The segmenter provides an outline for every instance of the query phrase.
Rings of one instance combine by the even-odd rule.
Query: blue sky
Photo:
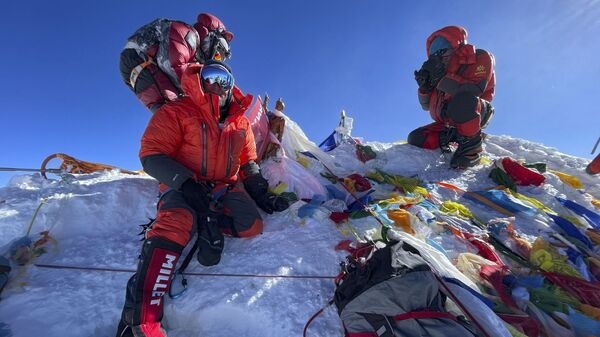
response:
[[[356,120],[353,135],[385,142],[405,139],[410,130],[430,122],[429,114],[419,108],[413,72],[425,60],[425,40],[431,32],[447,25],[462,25],[468,30],[470,43],[494,53],[496,59],[497,93],[493,103],[497,112],[487,131],[492,134],[504,134],[540,142],[570,154],[591,158],[590,150],[600,133],[599,92],[600,60],[600,1],[424,1],[419,3],[398,1],[119,1],[115,0],[95,1],[11,1],[3,4],[3,18],[0,22],[1,66],[0,96],[1,100],[0,167],[37,167],[50,153],[63,152],[84,160],[106,163],[131,169],[141,168],[137,157],[139,139],[151,115],[121,81],[118,69],[119,54],[128,36],[140,26],[158,17],[172,18],[192,23],[199,12],[210,12],[220,17],[235,35],[232,45],[233,57],[230,61],[238,84],[243,90],[257,95],[267,92],[274,98],[283,97],[287,106],[286,114],[299,123],[312,141],[319,142],[335,127],[342,108]],[[0,185],[4,185],[11,174],[0,173]]]

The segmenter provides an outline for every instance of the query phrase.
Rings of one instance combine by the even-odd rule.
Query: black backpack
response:
[[[415,337],[419,336],[444,337],[452,336],[461,337],[479,336],[476,329],[462,316],[454,316],[445,309],[446,297],[436,275],[432,271],[417,249],[405,242],[393,241],[381,248],[372,248],[369,259],[349,257],[347,262],[342,264],[343,271],[337,282],[338,284],[334,297],[334,302],[343,323],[346,337]]]

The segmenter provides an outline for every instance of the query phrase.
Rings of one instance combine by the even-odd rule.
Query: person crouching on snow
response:
[[[166,337],[161,325],[164,293],[168,293],[170,282],[183,249],[191,238],[196,226],[198,234],[198,261],[204,265],[214,265],[219,262],[223,246],[223,233],[238,237],[249,237],[262,233],[263,223],[256,205],[268,213],[286,210],[289,206],[287,199],[279,197],[268,191],[268,182],[264,179],[256,162],[256,151],[254,138],[248,119],[243,115],[252,101],[252,95],[245,95],[235,86],[231,71],[225,64],[215,61],[204,64],[189,64],[182,75],[182,87],[187,96],[164,105],[154,113],[141,139],[140,158],[145,171],[160,182],[161,197],[159,201],[157,217],[143,244],[137,270],[127,283],[126,298],[117,336],[154,337]],[[246,190],[237,181],[238,175]]]
[[[495,60],[492,54],[467,43],[467,31],[461,26],[447,26],[433,33],[427,39],[426,48],[428,59],[414,75],[418,85],[418,98],[423,109],[429,112],[435,122],[412,131],[407,138],[409,144],[428,149],[440,149],[444,152],[451,152],[449,144],[453,142],[458,144],[449,164],[453,168],[467,168],[479,164],[482,147],[482,135],[481,130],[487,126],[494,112],[490,103],[495,95]]]
[[[197,17],[197,22],[192,26],[180,21],[168,19],[157,19],[139,28],[128,40],[120,56],[120,73],[124,82],[150,111],[154,112],[168,101],[172,101],[184,94],[181,85],[181,77],[186,64],[195,62],[204,63],[210,60],[223,61],[231,57],[230,45],[233,38],[233,33],[227,30],[222,21],[214,15],[207,13],[200,13]]]

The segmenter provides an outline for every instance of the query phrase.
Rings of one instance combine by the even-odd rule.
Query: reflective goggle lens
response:
[[[226,67],[220,64],[208,64],[203,67],[200,74],[203,84],[204,91],[221,96],[220,95],[226,94],[233,88],[234,84],[234,78],[232,74],[228,71]]]
[[[438,37],[435,37],[430,46],[429,53],[430,56],[438,53],[444,50],[451,48],[451,44],[448,40],[441,36],[436,36]]]

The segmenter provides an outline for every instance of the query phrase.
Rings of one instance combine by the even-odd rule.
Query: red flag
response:
[[[597,307],[600,307],[600,282],[589,282],[572,276],[559,274],[552,272],[541,273],[552,282],[576,297],[583,303]]]
[[[267,145],[269,142],[269,121],[266,112],[264,111],[261,99],[258,97],[254,102],[250,109],[247,110],[246,116],[249,120],[251,125],[255,140],[257,153],[258,158],[262,158]]]

